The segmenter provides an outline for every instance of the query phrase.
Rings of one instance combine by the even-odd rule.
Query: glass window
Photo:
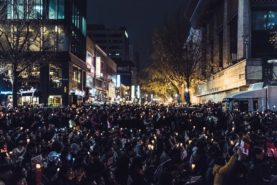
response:
[[[42,18],[43,12],[43,4],[42,0],[34,0],[34,4],[31,6],[33,6],[32,10],[32,14],[33,14],[31,17],[36,19],[41,18]]]
[[[64,29],[63,29],[60,27],[58,27],[58,51],[65,51],[66,49],[66,38],[65,34]]]
[[[277,11],[254,11],[253,14],[253,29],[256,30],[271,30],[276,28],[277,24]]]
[[[56,0],[49,0],[49,19],[56,19],[57,15],[57,7]]]
[[[58,0],[58,7],[57,5],[58,9],[58,15],[57,19],[64,19],[64,0]]]
[[[14,6],[14,0],[10,1],[12,2],[8,2],[7,7],[7,19],[13,19],[14,17],[13,4]]]
[[[49,0],[49,8],[48,13],[49,15],[48,14],[49,19],[64,19],[64,0]]]
[[[57,26],[47,26],[49,27],[45,27],[43,28],[43,32],[42,34],[44,35],[43,44],[44,49],[50,51],[54,51],[56,48],[57,38],[57,34],[56,32]]]
[[[61,88],[62,86],[62,68],[60,66],[51,64],[49,66],[49,70],[50,86],[52,88]]]
[[[82,19],[82,32],[85,37],[86,35],[86,31],[87,29],[86,24],[86,20],[83,16]]]
[[[79,18],[80,20],[79,14],[79,10],[73,3],[72,9],[72,13],[73,11],[72,16],[72,22],[79,30],[80,26],[80,22]]]
[[[48,105],[50,105],[55,107],[63,105],[62,104],[62,96],[49,96],[48,101]]]
[[[81,89],[82,87],[82,83],[81,85],[82,78],[81,74],[82,72],[81,70],[77,68],[73,68],[73,88],[76,88]]]
[[[17,0],[17,4],[15,18],[18,19],[23,19],[24,17],[24,0]]]

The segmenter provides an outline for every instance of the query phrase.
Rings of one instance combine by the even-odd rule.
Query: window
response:
[[[64,0],[49,0],[49,10],[48,15],[49,19],[64,19]]]
[[[24,17],[24,0],[17,0],[17,4],[16,11],[14,16],[16,16],[13,18],[19,19],[23,19]]]
[[[53,105],[51,106],[57,107],[62,105],[62,96],[49,96],[48,101],[48,105]]]
[[[43,4],[42,0],[33,0],[33,4],[30,6],[32,6],[30,14],[32,14],[27,16],[30,16],[30,18],[37,19],[42,18],[43,12]]]
[[[62,68],[60,66],[52,64],[50,64],[49,67],[49,71],[50,87],[53,88],[61,88],[62,86]]]
[[[79,9],[74,5],[76,4],[73,4],[72,9],[72,21],[73,25],[75,25],[79,30],[80,28],[80,15],[79,17],[80,14]]]
[[[13,10],[14,0],[11,0],[11,2],[7,4],[7,19],[13,19],[14,17],[14,16],[13,12],[14,14]]]
[[[82,78],[82,74],[81,76],[82,71],[79,69],[75,67],[73,69],[73,88],[80,89],[82,89],[82,82],[81,84]]]
[[[42,18],[43,12],[43,0],[10,0],[12,1],[8,1],[7,8],[7,19],[25,19],[23,18],[30,19],[37,19]]]
[[[12,1],[8,1],[7,8],[7,19],[23,19],[24,17],[24,0],[10,0]]]
[[[277,11],[254,11],[253,14],[253,29],[256,30],[272,30],[276,28],[277,24]]]
[[[87,29],[86,24],[86,20],[83,16],[82,19],[82,32],[85,37],[86,35],[86,31]]]
[[[60,19],[64,19],[64,3],[65,5],[64,0],[57,0],[58,2],[58,6],[56,7],[58,7],[57,11],[58,13],[58,17],[56,18]]]

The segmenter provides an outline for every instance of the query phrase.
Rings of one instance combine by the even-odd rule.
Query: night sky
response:
[[[139,51],[141,60],[141,67],[146,67],[150,60],[151,42],[152,35],[155,30],[162,26],[166,17],[172,15],[182,7],[184,7],[184,5],[187,0],[88,0],[88,23],[103,24],[109,26],[125,26],[127,30],[132,43],[134,44],[135,50]]]

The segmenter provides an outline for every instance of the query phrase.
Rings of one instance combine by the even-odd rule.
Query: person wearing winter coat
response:
[[[214,181],[213,185],[223,185],[223,180],[226,174],[231,171],[234,166],[237,159],[238,159],[238,154],[239,156],[241,154],[241,150],[239,149],[238,148],[237,153],[234,154],[224,166],[222,162],[221,163],[215,162],[215,164],[213,168]]]

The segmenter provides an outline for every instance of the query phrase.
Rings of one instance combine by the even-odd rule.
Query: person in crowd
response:
[[[191,107],[179,107],[168,105],[103,105],[99,106],[91,105],[83,105],[72,107],[50,108],[42,108],[29,106],[14,108],[1,108],[0,113],[0,184],[11,185],[17,184],[32,185],[181,185],[185,184],[204,185],[276,185],[277,165],[277,128],[276,124],[277,116],[276,112],[235,112],[227,113],[222,111],[221,104],[210,103]]]

